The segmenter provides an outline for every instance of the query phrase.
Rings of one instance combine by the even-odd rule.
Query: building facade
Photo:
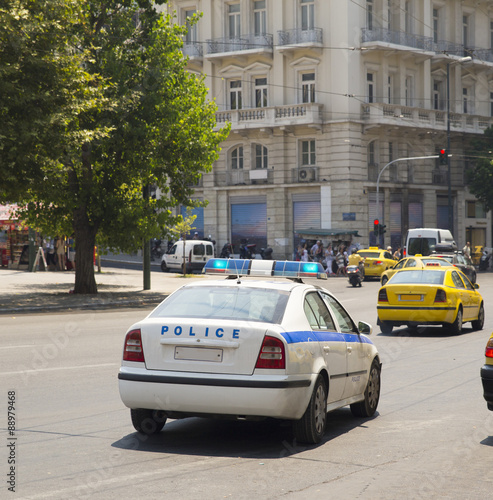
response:
[[[274,258],[291,258],[299,242],[310,228],[319,229],[325,243],[348,242],[400,246],[408,228],[425,227],[451,228],[457,242],[491,247],[491,218],[465,187],[465,171],[474,159],[466,155],[471,139],[480,137],[493,122],[493,2],[470,0],[180,0],[170,2],[166,9],[176,12],[176,23],[185,24],[196,13],[203,15],[185,37],[183,51],[189,58],[188,70],[205,75],[210,97],[218,103],[217,127],[231,123],[231,132],[211,173],[204,174],[195,192],[198,199],[208,200],[208,205],[200,211],[201,234],[210,235],[221,245],[230,240],[236,245],[243,239],[274,248]],[[387,227],[384,236],[374,237],[373,224],[376,217]],[[450,165],[442,165],[436,156],[441,148],[448,150]]]

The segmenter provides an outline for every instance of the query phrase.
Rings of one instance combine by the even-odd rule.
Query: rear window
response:
[[[283,291],[258,288],[202,287],[181,288],[164,301],[149,317],[165,317],[208,318],[237,320],[260,321],[280,324],[289,298],[289,294]]]
[[[380,252],[360,252],[362,251],[358,252],[362,257],[367,258],[380,258]]]
[[[389,282],[389,284],[435,284],[439,285],[443,284],[444,277],[445,275],[445,271],[438,271],[427,269],[425,270],[402,270],[398,272],[393,276]]]
[[[419,254],[424,255],[428,255],[435,249],[436,243],[436,238],[409,238],[407,251],[408,255],[414,255]]]

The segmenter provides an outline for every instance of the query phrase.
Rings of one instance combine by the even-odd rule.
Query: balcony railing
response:
[[[207,48],[207,54],[210,55],[229,52],[246,51],[272,50],[273,46],[273,36],[270,34],[262,34],[258,35],[254,34],[250,34],[235,38],[228,37],[213,39],[206,40]]]
[[[423,36],[414,34],[407,33],[400,31],[394,31],[382,28],[368,29],[363,27],[362,32],[362,43],[371,42],[382,42],[414,48],[428,51],[432,51],[434,46],[432,37]]]
[[[294,125],[318,125],[322,123],[322,104],[314,103],[297,104],[271,107],[221,111],[216,113],[216,121],[219,126],[227,122],[231,122],[233,130],[236,128],[244,128],[274,127]]]
[[[392,125],[399,126],[399,125],[410,126],[425,129],[431,128],[445,131],[447,126],[447,112],[440,110],[433,110],[416,107],[403,106],[381,103],[362,104],[362,118],[366,124]],[[493,125],[493,117],[475,115],[471,114],[450,113],[450,128],[470,133],[483,134],[485,129]]]
[[[308,44],[323,44],[323,29],[321,28],[306,29],[308,30],[298,29],[286,30],[278,31],[278,45],[281,46],[289,45]]]
[[[182,49],[182,53],[186,56],[190,57],[191,58],[202,58],[203,56],[203,48],[202,43],[198,42],[184,42]]]
[[[220,187],[240,185],[254,185],[273,184],[273,170],[267,169],[233,169],[235,170],[221,171],[214,171],[214,178],[215,186]]]

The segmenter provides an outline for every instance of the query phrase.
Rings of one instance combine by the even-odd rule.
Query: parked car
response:
[[[168,418],[183,418],[193,416],[247,419],[274,418],[292,422],[294,434],[298,442],[317,443],[324,437],[327,412],[348,405],[356,417],[372,417],[379,403],[381,363],[377,349],[368,336],[373,330],[367,322],[355,323],[341,303],[325,288],[302,282],[304,278],[326,277],[321,264],[312,262],[226,259],[209,259],[204,272],[224,279],[202,281],[183,286],[173,293],[145,318],[129,328],[124,343],[123,358],[118,377],[121,399],[130,410],[132,423],[138,432],[148,434],[159,433]]]
[[[185,260],[186,272],[189,273],[195,271],[202,271],[207,261],[214,256],[214,247],[212,242],[207,240],[186,240],[176,242],[162,257],[161,264],[161,268],[163,272],[173,271],[178,272],[183,272],[183,264]]]
[[[489,410],[493,411],[493,333],[489,339],[486,346],[485,351],[485,363],[481,369],[481,377],[483,389],[483,396],[487,403],[487,406]]]

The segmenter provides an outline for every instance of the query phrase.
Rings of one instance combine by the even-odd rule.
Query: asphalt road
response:
[[[381,401],[375,419],[355,419],[347,408],[329,414],[327,434],[321,445],[308,447],[296,444],[288,426],[269,421],[257,423],[216,421],[195,418],[168,422],[158,437],[142,438],[133,431],[128,410],[119,400],[117,376],[125,330],[149,310],[105,311],[3,317],[0,338],[0,435],[1,498],[64,499],[119,499],[134,498],[163,499],[323,499],[488,499],[492,491],[491,462],[493,442],[493,413],[486,409],[479,376],[486,341],[492,331],[493,275],[480,275],[478,279],[486,304],[485,330],[474,333],[467,324],[461,336],[450,336],[439,328],[427,328],[414,335],[403,328],[385,336],[375,326],[372,338],[381,352],[383,364]],[[363,288],[351,289],[343,279],[333,279],[327,283],[355,317],[376,324],[376,294],[379,282],[364,283]],[[15,458],[15,496],[8,491],[11,458]],[[7,435],[8,424],[15,426],[14,436]],[[15,415],[9,422],[8,403]]]

